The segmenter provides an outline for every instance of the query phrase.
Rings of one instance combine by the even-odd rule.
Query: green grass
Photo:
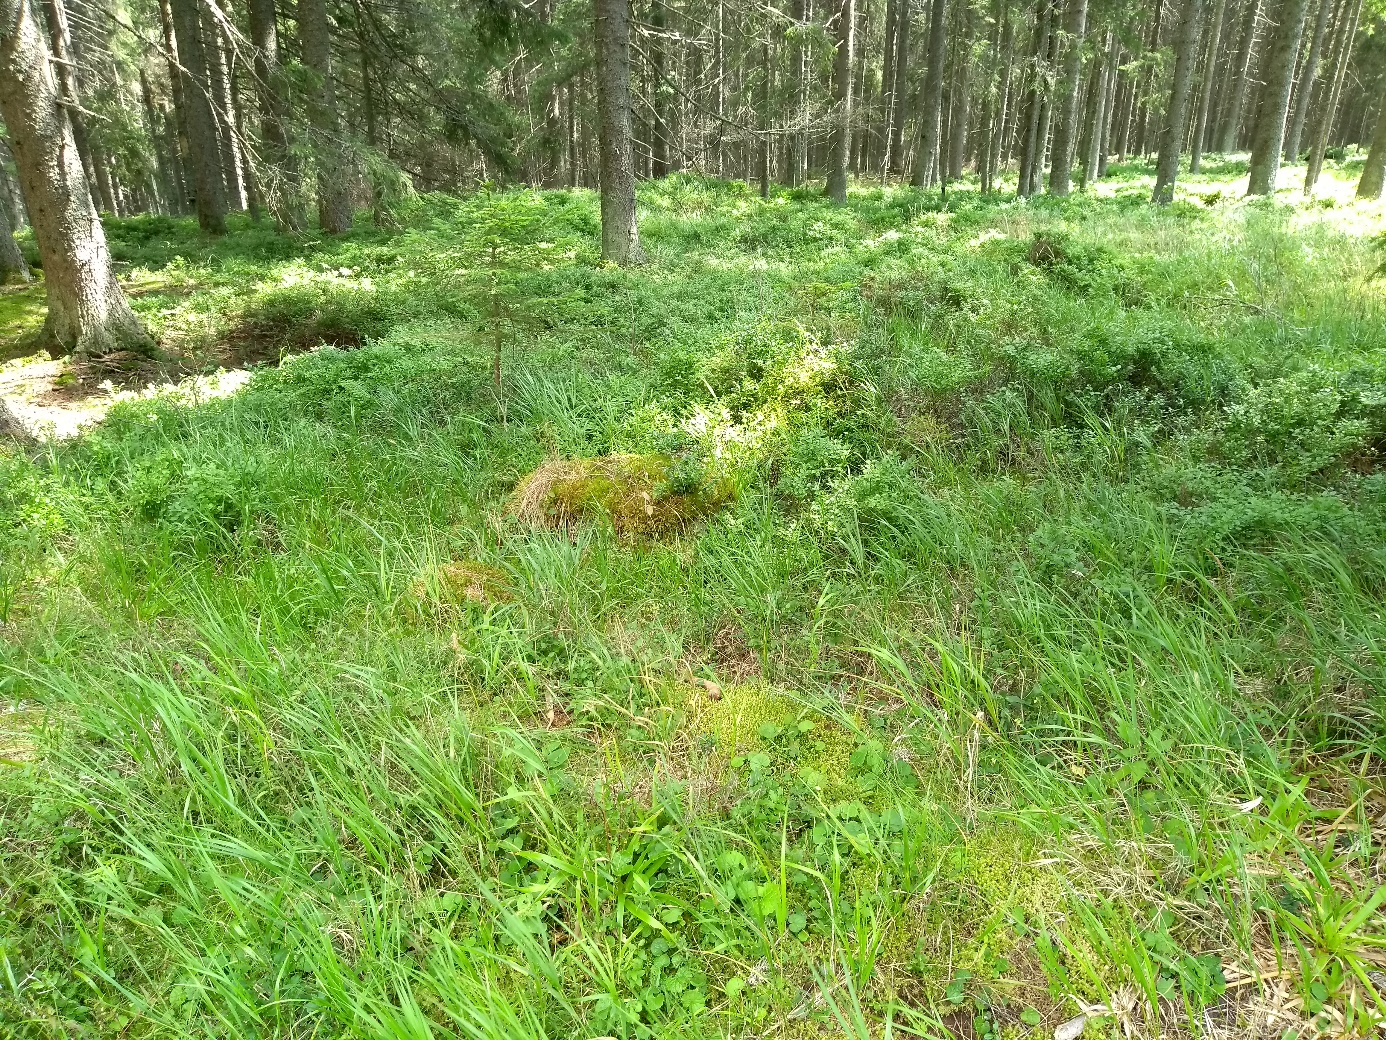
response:
[[[746,187],[681,176],[641,188],[648,265],[625,272],[596,263],[596,198],[585,191],[419,199],[392,233],[362,228],[339,241],[293,240],[245,225],[209,244],[188,223],[145,218],[111,224],[111,238],[151,325],[190,352],[236,335],[290,351],[320,340],[355,346],[297,355],[225,400],[126,402],[82,439],[0,461],[0,1033],[25,1037],[430,1037],[1044,1035],[1088,1006],[1088,1035],[1282,1031],[1303,1022],[1366,1033],[1384,1008],[1382,759],[1386,752],[1386,328],[1377,206],[1237,201],[1231,165],[1194,180],[1173,207],[1148,207],[1148,169],[1130,166],[1097,197],[1021,202],[862,187],[843,210],[801,191],[760,202]],[[713,480],[736,496],[713,517],[659,538],[621,538],[597,518],[546,531],[513,518],[510,491],[545,458],[658,453],[678,460],[668,493]]]

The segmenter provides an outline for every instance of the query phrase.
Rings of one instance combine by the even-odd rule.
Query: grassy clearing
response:
[[[628,272],[595,266],[596,199],[581,192],[420,199],[398,232],[299,242],[245,227],[209,246],[184,223],[131,219],[111,228],[145,316],[189,353],[243,338],[263,356],[324,340],[341,345],[292,358],[223,401],[129,401],[96,432],[33,457],[0,454],[0,1023],[18,1036],[447,1037],[1043,1035],[1085,1011],[1088,1035],[1370,1033],[1384,1006],[1386,663],[1386,328],[1376,207],[1235,202],[1234,167],[1194,181],[1185,200],[1156,211],[1134,166],[1100,197],[1023,204],[863,187],[841,211],[804,192],[760,202],[745,187],[678,177],[641,189],[650,265]],[[557,530],[512,516],[514,488],[542,463],[644,457],[636,511],[715,487],[718,507],[692,524],[615,527],[588,504],[620,500],[620,466],[581,461],[603,484]]]

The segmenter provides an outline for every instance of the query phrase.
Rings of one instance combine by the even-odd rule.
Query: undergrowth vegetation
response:
[[[1166,210],[1146,206],[1147,188],[1028,203],[864,187],[840,210],[803,191],[759,201],[745,186],[678,176],[642,188],[642,235],[652,261],[627,272],[596,263],[596,198],[582,191],[419,198],[396,231],[300,240],[245,226],[209,244],[186,222],[137,217],[109,227],[144,317],[185,354],[243,341],[271,365],[228,399],[127,401],[80,440],[0,456],[0,1027],[20,1037],[390,1037],[1043,1036],[1083,1013],[1088,1035],[1369,1033],[1385,1012],[1386,756],[1386,314],[1371,207],[1240,203],[1214,175]]]

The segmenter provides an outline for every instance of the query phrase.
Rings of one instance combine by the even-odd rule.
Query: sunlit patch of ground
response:
[[[247,369],[226,370],[151,383],[138,389],[120,389],[109,379],[94,387],[83,384],[74,377],[71,359],[53,359],[43,352],[13,359],[0,366],[0,397],[4,397],[17,418],[38,438],[69,439],[102,420],[113,405],[121,401],[169,398],[189,405],[233,394],[248,382],[253,373]]]

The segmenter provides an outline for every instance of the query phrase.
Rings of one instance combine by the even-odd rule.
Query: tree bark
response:
[[[1190,174],[1197,174],[1200,170],[1214,85],[1226,5],[1226,0],[1216,0],[1207,47],[1207,55],[1191,147]]]
[[[932,0],[931,6],[927,64],[923,86],[915,170],[912,180],[913,185],[922,188],[932,183],[939,168],[944,66],[947,46],[946,17],[947,0]]]
[[[62,0],[43,0],[43,8],[48,30],[49,44],[54,61],[53,70],[58,92],[68,113],[68,121],[89,190],[98,193],[97,176],[84,119],[80,113],[81,97],[77,84],[76,65],[72,52],[72,44]],[[96,201],[109,210],[114,207],[98,194]]]
[[[5,400],[0,396],[0,439],[9,440],[24,445],[29,445],[33,443],[33,438],[26,428],[14,414]]]
[[[1283,148],[1285,128],[1294,71],[1298,56],[1307,8],[1307,0],[1282,0],[1279,12],[1279,24],[1271,42],[1264,65],[1265,83],[1253,133],[1248,195],[1264,195],[1274,193]]]
[[[354,214],[348,156],[342,144],[342,130],[335,89],[331,51],[330,26],[324,0],[298,0],[298,21],[301,51],[304,64],[314,75],[315,82],[308,108],[310,119],[315,132],[319,224],[326,234],[338,234],[350,230]]]
[[[199,225],[204,232],[220,235],[225,233],[226,200],[204,50],[197,0],[170,0],[173,30],[181,69],[179,73],[186,115],[186,128],[190,151],[189,162],[193,175],[192,187]]]
[[[1383,192],[1383,186],[1386,182],[1386,99],[1383,99],[1378,116],[1367,160],[1355,194],[1358,198],[1372,200],[1381,199]]]
[[[1154,76],[1154,66],[1147,64],[1141,76],[1137,99],[1137,121],[1135,145],[1135,153],[1143,157],[1147,154],[1149,141],[1150,106]],[[1146,44],[1146,53],[1152,53],[1158,50],[1160,45],[1165,7],[1165,0],[1157,0],[1150,36]]]
[[[1335,5],[1334,0],[1318,0],[1318,12],[1308,53],[1294,90],[1292,114],[1286,138],[1284,160],[1292,163],[1298,158],[1304,126],[1317,77],[1317,72],[1329,17]]]
[[[726,84],[726,13],[724,0],[717,0],[714,27],[714,102],[715,116],[713,164],[717,178],[726,178],[726,152],[724,140],[725,130]],[[628,52],[628,39],[625,50]]]
[[[1075,143],[1078,136],[1078,94],[1081,78],[1084,38],[1086,30],[1087,0],[1068,0],[1064,23],[1064,45],[1063,76],[1058,86],[1056,100],[1059,117],[1054,136],[1049,189],[1049,194],[1058,197],[1068,196],[1071,186],[1071,170]]]
[[[1184,0],[1184,7],[1178,28],[1175,44],[1175,64],[1169,101],[1165,113],[1157,165],[1157,175],[1152,197],[1152,202],[1163,205],[1171,202],[1178,175],[1188,116],[1188,104],[1194,69],[1199,55],[1199,39],[1202,14],[1202,0]]]
[[[593,0],[599,123],[600,198],[602,226],[602,259],[624,265],[643,261],[644,255],[639,241],[635,201],[630,92],[630,51],[629,36],[630,0]]]
[[[856,11],[855,0],[842,0],[837,17],[837,38],[834,66],[834,101],[836,109],[829,149],[829,167],[825,192],[834,205],[846,204],[848,169],[853,119],[852,102],[853,95],[852,78],[856,23]]]
[[[579,138],[575,99],[577,84],[576,80],[571,80],[566,84],[564,92],[567,156],[566,186],[571,189],[577,188],[579,184]]]
[[[1240,44],[1231,70],[1233,78],[1225,109],[1221,114],[1217,136],[1216,150],[1223,154],[1231,152],[1235,146],[1245,104],[1251,59],[1254,49],[1261,0],[1248,0]]]
[[[71,125],[54,79],[44,40],[27,0],[0,0],[0,112],[12,137],[12,146],[44,270],[48,309],[43,335],[48,345],[89,357],[123,349],[152,350],[153,340],[134,315],[114,273],[102,225],[93,205],[72,135]]]

